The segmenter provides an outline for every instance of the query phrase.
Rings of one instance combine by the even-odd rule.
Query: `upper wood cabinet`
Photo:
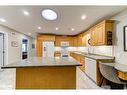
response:
[[[76,47],[78,46],[78,37],[73,37],[73,46]]]
[[[61,46],[61,42],[64,41],[65,41],[69,42],[69,46],[72,47],[76,47],[77,45],[77,37],[73,37],[65,36],[56,36],[55,41],[55,46],[60,47]]]
[[[58,36],[56,36],[55,39],[55,46],[60,47],[61,45],[60,46],[61,38]]]
[[[96,27],[94,27],[90,29],[91,35],[91,45],[96,45],[97,44],[98,34],[97,35]]]
[[[112,45],[113,43],[113,25],[114,21],[112,20],[105,20],[103,21],[92,28],[90,29],[91,35],[91,45],[95,46],[106,45]]]
[[[82,39],[83,35],[81,34],[79,34],[78,37],[78,46],[82,46]]]
[[[82,34],[82,46],[86,46],[86,32]]]
[[[86,46],[86,33],[82,33],[78,35],[78,46],[81,47],[79,46],[83,47],[81,46]]]

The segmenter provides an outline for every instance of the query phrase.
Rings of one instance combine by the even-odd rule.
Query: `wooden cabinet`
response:
[[[58,36],[56,36],[55,39],[55,45],[56,47],[60,47],[61,45],[60,46],[61,40],[62,39]]]
[[[64,41],[69,42],[71,40],[66,36],[56,36],[55,39],[55,46],[60,47],[61,46],[61,42]]]
[[[77,54],[73,52],[69,54],[71,55],[70,56],[77,60],[80,64],[82,64],[82,66],[80,66],[80,69],[83,71],[85,71],[85,57],[79,54]]]
[[[105,35],[106,37],[105,30],[105,22],[103,22],[101,23],[96,26],[97,38],[97,44],[101,45],[105,44]]]
[[[80,66],[80,69],[83,71],[85,71],[85,57],[81,55],[80,56],[80,64],[82,64],[82,66]]]
[[[76,47],[78,46],[78,38],[77,37],[73,37],[73,46]]]
[[[90,29],[91,35],[91,45],[94,45],[92,46],[97,45],[97,34],[98,36],[96,29],[96,27],[94,27]]]
[[[83,34],[79,34],[78,37],[78,46],[81,47],[86,46],[86,33],[81,33]]]
[[[95,46],[106,45],[112,45],[113,43],[113,35],[112,37],[113,33],[113,25],[114,21],[110,20],[105,20],[103,21],[92,28],[90,29],[91,35],[91,45]]]
[[[72,47],[77,47],[78,46],[77,43],[77,37],[73,37],[65,36],[56,36],[55,41],[55,46],[60,47],[61,46],[61,42],[64,41],[65,41],[69,42],[69,46]]]
[[[69,46],[72,47],[73,47],[73,37],[68,37],[69,41]]]
[[[82,46],[86,46],[86,33],[83,33],[82,36]]]
[[[78,37],[78,46],[82,46],[82,34],[79,34]]]

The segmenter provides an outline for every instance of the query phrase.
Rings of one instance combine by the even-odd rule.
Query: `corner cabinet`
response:
[[[90,29],[91,35],[91,45],[94,46],[109,45],[113,45],[113,33],[114,35],[113,31],[113,27],[114,21],[112,20],[105,20],[103,21]]]

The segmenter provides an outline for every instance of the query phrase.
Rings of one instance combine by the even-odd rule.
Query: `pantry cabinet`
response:
[[[112,20],[105,20],[100,23],[96,25],[90,29],[91,33],[91,45],[94,46],[108,45],[112,45],[113,43],[113,25],[114,21]]]

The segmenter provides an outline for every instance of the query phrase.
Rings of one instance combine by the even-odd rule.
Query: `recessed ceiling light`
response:
[[[42,12],[42,17],[46,19],[47,20],[56,20],[57,18],[57,13],[54,11],[50,9],[44,9]]]
[[[0,18],[1,23],[2,22],[6,22],[6,20],[2,18]]]
[[[70,29],[73,31],[76,29],[72,28]]]
[[[81,18],[82,20],[86,19],[86,15],[82,15]]]
[[[38,29],[40,30],[41,28],[39,25]]]
[[[28,35],[31,35],[31,33],[28,33]]]
[[[29,12],[25,11],[23,11],[24,15],[28,16],[29,14]]]
[[[58,30],[60,29],[56,27],[56,30]]]

